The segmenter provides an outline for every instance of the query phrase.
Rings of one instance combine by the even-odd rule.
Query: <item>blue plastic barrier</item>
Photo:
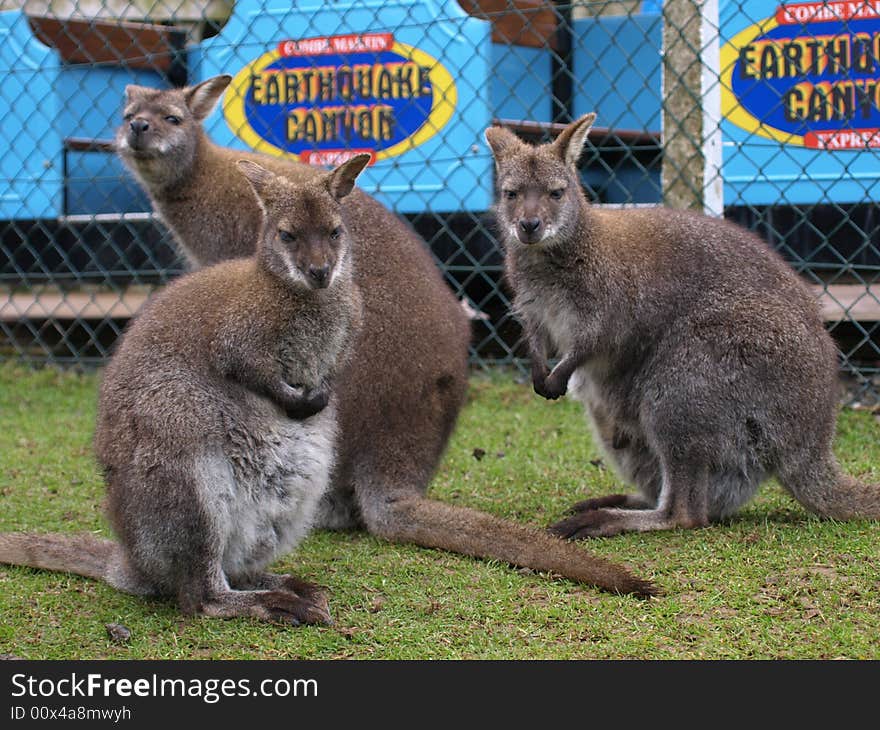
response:
[[[491,205],[491,159],[481,134],[492,118],[488,83],[492,59],[488,23],[466,15],[454,0],[442,3],[420,0],[309,2],[293,6],[283,0],[240,0],[222,32],[193,51],[193,72],[198,80],[226,72],[237,76],[224,99],[224,108],[206,122],[213,138],[221,144],[255,148],[271,154],[293,154],[310,161],[335,163],[346,148],[372,150],[375,160],[359,179],[359,185],[399,212],[454,211],[462,208],[462,191],[467,191],[466,206],[482,211]],[[269,76],[279,73],[288,87],[278,92]],[[303,74],[311,69],[320,74],[322,84]]]
[[[60,84],[58,55],[34,38],[26,16],[17,11],[0,12],[0,104],[7,109],[0,116],[0,143],[4,147],[0,159],[0,217],[7,219],[37,219],[56,216],[62,204],[62,139],[55,122],[61,109],[57,90]]]
[[[335,164],[353,149],[373,152],[374,160],[358,182],[399,213],[485,211],[491,206],[493,165],[482,132],[495,119],[551,121],[551,51],[492,42],[490,23],[467,15],[455,0],[311,1],[294,6],[284,0],[239,0],[222,32],[187,51],[190,84],[224,72],[236,77],[219,108],[205,124],[212,138],[220,144],[298,158],[315,164]],[[37,219],[76,215],[149,211],[149,201],[115,156],[102,149],[71,145],[70,140],[111,140],[119,122],[125,85],[168,86],[168,81],[160,72],[111,64],[67,64],[35,38],[24,14],[13,10],[0,14],[0,89],[16,113],[0,116],[0,140],[9,150],[2,158],[2,219]],[[575,20],[572,59],[576,80],[571,106],[576,115],[598,109],[602,126],[658,131],[660,14],[632,16]],[[616,170],[616,180],[607,200],[657,200],[656,171],[647,176],[624,161]],[[601,166],[585,172],[588,183],[598,185],[605,174]]]
[[[876,152],[880,144],[880,115],[877,48],[880,37],[880,21],[869,3],[835,3],[833,8],[817,2],[796,4],[787,9],[759,0],[723,1],[720,6],[725,203],[731,205],[815,204],[823,202],[848,203],[869,202],[880,197],[880,172]]]

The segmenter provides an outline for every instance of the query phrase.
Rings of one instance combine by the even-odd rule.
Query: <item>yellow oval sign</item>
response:
[[[230,129],[256,151],[279,156],[291,156],[313,164],[336,164],[353,153],[370,152],[374,162],[403,154],[435,136],[451,118],[457,105],[457,91],[451,74],[433,57],[410,45],[396,42],[391,32],[285,40],[243,68],[233,79],[224,99],[223,112]]]
[[[827,150],[856,150],[880,146],[880,18],[856,12],[858,3],[847,3],[855,8],[851,17],[840,18],[819,1],[778,7],[775,14],[737,33],[721,50],[722,113],[728,121],[755,135],[787,144]]]

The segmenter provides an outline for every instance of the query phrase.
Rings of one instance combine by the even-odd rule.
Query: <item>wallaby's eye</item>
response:
[[[513,200],[517,198],[517,191],[508,189],[504,189],[503,194],[504,198],[508,200]]]
[[[169,115],[165,117],[165,121],[173,125],[179,125],[181,122],[180,118],[174,115]]]
[[[127,113],[123,116],[124,121],[131,121],[134,117],[133,113]]]
[[[554,200],[558,200],[562,198],[564,193],[564,189],[554,189],[549,192],[549,197]]]
[[[284,242],[289,243],[293,242],[295,239],[295,235],[289,231],[283,230],[279,230],[278,234],[280,239]]]
[[[333,229],[333,230],[330,234],[330,238],[333,240],[338,240],[340,237],[342,233],[342,229],[341,227],[337,227]]]

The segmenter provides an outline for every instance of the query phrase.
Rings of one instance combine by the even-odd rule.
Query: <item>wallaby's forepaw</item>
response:
[[[534,382],[533,384],[535,393],[546,399],[551,400],[555,400],[560,396],[554,395],[551,391],[547,389],[546,384],[546,380],[542,382]]]
[[[566,394],[568,382],[566,378],[564,382],[558,377],[554,377],[554,373],[552,372],[541,382],[533,381],[536,393],[549,400],[555,400]]]
[[[333,624],[326,597],[323,592],[308,596],[300,594],[287,590],[267,591],[261,598],[261,603],[264,610],[264,618],[273,622],[288,623],[296,626],[304,624],[323,625],[328,626]]]
[[[304,392],[302,398],[292,403],[288,404],[285,410],[289,418],[297,420],[302,420],[310,417],[320,412],[328,405],[330,396],[330,391],[326,384],[312,390]]]
[[[589,499],[575,503],[568,511],[576,513],[605,508],[623,508],[627,506],[628,502],[628,495],[624,494],[613,494]]]
[[[615,535],[622,531],[612,515],[601,508],[592,509],[588,508],[575,514],[568,518],[555,523],[548,528],[549,532],[561,538],[574,540]]]
[[[567,387],[567,383],[560,387],[556,381],[552,377],[538,378],[533,378],[533,386],[536,393],[548,400],[555,400],[565,394]]]
[[[539,395],[545,398],[545,383],[550,371],[543,361],[533,355],[531,366],[531,374],[534,391]]]

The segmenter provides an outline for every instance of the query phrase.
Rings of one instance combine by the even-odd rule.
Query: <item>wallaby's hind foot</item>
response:
[[[686,515],[675,515],[666,510],[657,509],[601,508],[582,510],[570,517],[553,524],[547,529],[550,533],[562,538],[575,540],[597,537],[609,537],[626,532],[637,531],[641,532],[679,528],[688,529],[707,526],[709,522],[708,518],[696,518]]]
[[[278,590],[289,591],[301,595],[315,595],[319,593],[327,593],[328,589],[324,586],[307,581],[290,574],[277,574],[266,572],[262,572],[251,576],[230,578],[230,585],[237,590]]]
[[[654,504],[641,495],[635,494],[613,494],[600,497],[588,499],[575,503],[569,510],[569,512],[576,513],[605,508],[646,509],[653,508]]]
[[[281,590],[294,593],[302,598],[312,602],[317,609],[323,611],[327,618],[327,626],[333,623],[329,613],[328,597],[329,589],[324,586],[303,580],[291,575],[284,575],[282,576],[274,576],[282,579],[279,590]]]
[[[608,536],[607,532],[603,532],[603,526],[608,520],[605,515],[606,509],[601,505],[594,507],[587,507],[579,510],[572,516],[552,524],[547,529],[549,533],[563,539],[575,540],[586,539],[593,537]],[[600,500],[587,500],[591,502]],[[582,502],[577,504],[586,504]]]
[[[291,592],[303,597],[317,600],[321,598],[326,606],[327,601],[326,597],[329,589],[324,586],[306,581],[289,574],[281,575],[265,574],[270,580],[270,584],[265,586],[267,588]]]
[[[324,586],[306,581],[290,574],[276,574],[265,572],[247,579],[239,579],[230,581],[234,589],[241,590],[259,590],[289,593],[310,602],[319,612],[326,616],[328,625],[333,623],[330,617],[328,601],[328,589]]]
[[[642,532],[678,528],[693,528],[707,526],[709,522],[708,493],[709,489],[708,468],[692,469],[688,463],[672,463],[664,466],[661,492],[655,505],[638,508],[637,503],[647,501],[638,495],[612,495],[594,500],[616,502],[622,506],[592,508],[580,510],[570,517],[554,524],[549,529],[550,533],[566,539],[581,539],[593,537],[607,537],[630,531]]]
[[[220,618],[249,617],[276,623],[290,624],[296,626],[307,624],[330,626],[333,622],[323,593],[307,597],[287,590],[245,591],[228,590],[218,592],[201,601],[194,611],[201,615]]]

